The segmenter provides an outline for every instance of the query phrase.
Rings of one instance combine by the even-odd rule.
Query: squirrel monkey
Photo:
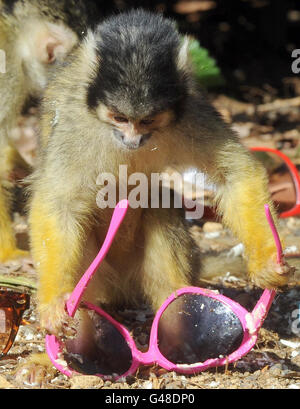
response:
[[[10,130],[17,125],[17,118],[29,97],[41,97],[41,92],[45,87],[51,71],[56,62],[62,62],[67,54],[71,51],[86,28],[90,16],[90,12],[84,1],[65,0],[58,2],[50,0],[28,0],[24,1],[18,0],[12,1],[0,0],[0,44],[1,56],[6,59],[2,62],[5,68],[0,74],[0,90],[1,94],[0,103],[0,262],[26,254],[17,248],[9,212],[11,198],[9,192],[11,185],[9,179],[14,167],[22,168],[29,170],[28,166],[15,148],[10,136]]]
[[[38,165],[32,177],[29,221],[32,253],[39,276],[38,305],[41,326],[55,335],[64,332],[68,325],[68,317],[65,311],[65,300],[97,252],[105,236],[112,212],[112,209],[100,209],[96,204],[98,175],[109,172],[119,179],[119,165],[127,165],[129,174],[140,172],[151,178],[151,174],[161,172],[168,167],[183,170],[194,167],[205,173],[218,188],[216,203],[225,223],[244,244],[251,278],[258,286],[272,288],[287,284],[289,265],[277,266],[274,240],[264,214],[264,203],[270,203],[265,172],[262,167],[241,144],[235,134],[203,97],[194,79],[188,56],[188,39],[182,40],[173,22],[159,15],[137,10],[111,17],[89,32],[80,45],[71,53],[67,65],[61,68],[46,90],[42,108],[42,127]],[[130,208],[106,258],[87,290],[86,299],[91,302],[114,305],[144,296],[156,310],[170,293],[180,287],[195,284],[200,267],[197,253],[180,209]]]

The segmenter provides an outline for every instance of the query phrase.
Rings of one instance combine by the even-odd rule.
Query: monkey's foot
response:
[[[51,302],[47,304],[43,304],[39,307],[40,317],[40,323],[41,327],[51,334],[55,335],[59,337],[64,337],[69,338],[75,336],[77,331],[76,330],[77,320],[69,316],[66,309],[66,302],[70,295],[67,293],[54,298]]]
[[[258,287],[264,288],[275,289],[282,286],[287,285],[292,276],[295,271],[295,268],[289,265],[283,258],[281,264],[278,264],[276,259],[278,255],[274,254],[269,260],[265,268],[256,271],[252,269],[253,273],[250,273],[251,278],[255,285],[260,286]]]
[[[0,250],[0,261],[1,263],[5,263],[5,262],[22,258],[30,258],[30,254],[28,251],[22,250],[15,248],[4,249],[6,248]]]
[[[15,373],[15,381],[18,386],[25,386],[35,388],[45,388],[49,382],[56,376],[57,372],[46,353],[42,353],[40,354],[33,354],[28,357],[26,361],[18,366]]]

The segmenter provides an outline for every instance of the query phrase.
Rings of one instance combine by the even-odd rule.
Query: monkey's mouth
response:
[[[127,143],[122,142],[122,147],[126,150],[133,151],[138,149],[142,146],[141,144]]]

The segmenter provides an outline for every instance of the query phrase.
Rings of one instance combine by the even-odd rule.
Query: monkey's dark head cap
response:
[[[98,26],[96,31],[97,47],[100,62],[98,70],[88,90],[88,105],[93,109],[101,102],[108,106],[129,117],[143,116],[172,107],[182,99],[186,92],[185,74],[178,66],[177,62],[180,45],[180,37],[173,22],[160,15],[141,10],[130,11],[110,18]]]

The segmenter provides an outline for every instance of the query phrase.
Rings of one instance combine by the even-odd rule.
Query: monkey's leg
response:
[[[16,240],[14,235],[10,213],[10,208],[11,204],[10,195],[4,187],[5,181],[10,173],[11,173],[15,165],[23,167],[26,166],[25,162],[14,148],[8,145],[2,148],[0,164],[0,262],[4,262],[11,259],[28,256],[28,252],[17,248]]]
[[[142,270],[142,275],[143,279],[142,286],[146,295],[155,310],[159,308],[168,296],[175,290],[185,286],[193,285],[197,277],[200,267],[199,256],[197,252],[196,246],[185,225],[184,220],[184,214],[182,209],[146,209],[144,215],[144,258]]]
[[[32,386],[37,388],[41,388],[54,378],[57,372],[50,359],[46,353],[35,353],[27,357],[26,361],[19,365],[17,367],[14,373],[16,383],[21,386]]]

